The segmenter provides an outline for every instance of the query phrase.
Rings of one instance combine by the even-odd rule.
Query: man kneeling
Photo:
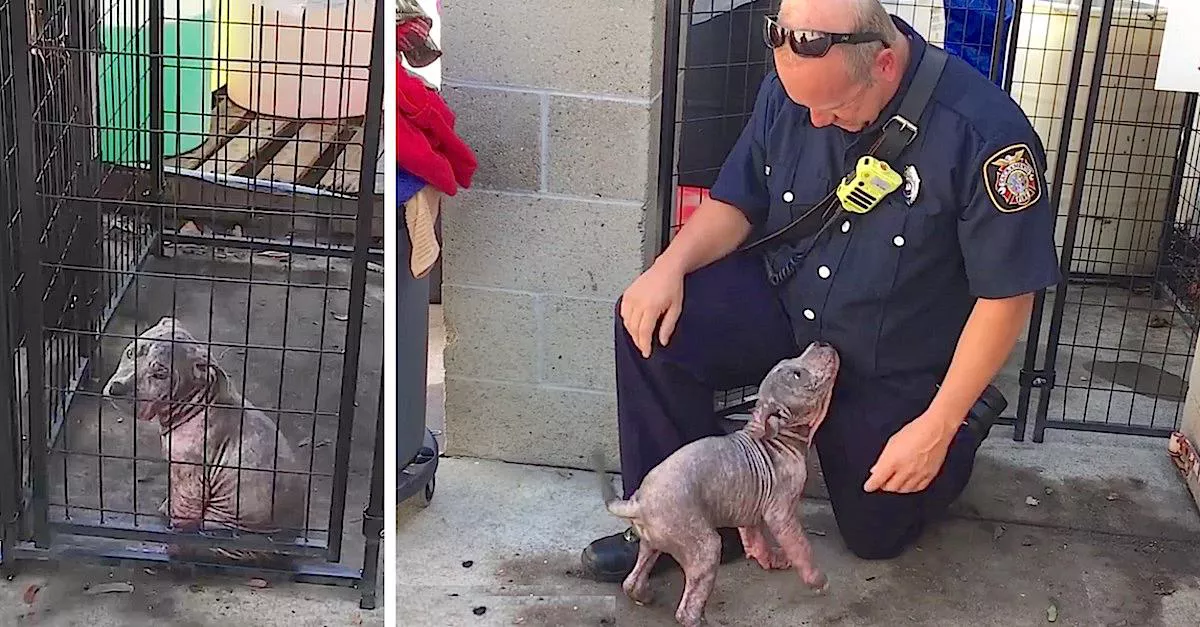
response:
[[[877,0],[783,0],[780,14],[767,19],[763,29],[777,68],[762,82],[752,117],[703,203],[667,249],[618,299],[615,321],[617,399],[623,492],[629,498],[649,470],[685,443],[722,432],[713,411],[714,390],[757,384],[773,364],[815,341],[832,343],[843,359],[830,410],[814,441],[842,541],[858,557],[880,560],[897,556],[962,492],[972,472],[976,451],[1005,402],[989,384],[1007,359],[1028,317],[1034,292],[1059,282],[1052,210],[1044,191],[1045,153],[1027,118],[1008,95],[963,61],[950,56],[919,121],[920,131],[892,167],[906,182],[866,212],[838,212],[819,231],[796,242],[745,252],[737,249],[750,238],[779,230],[827,195],[896,114],[922,59],[933,49],[903,20],[889,16]],[[584,569],[599,581],[621,581],[632,568],[638,551],[636,534],[630,531],[596,540],[582,552]],[[742,554],[737,530],[723,529],[723,560]]]

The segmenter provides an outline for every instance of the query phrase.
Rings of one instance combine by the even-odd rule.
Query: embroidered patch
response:
[[[1006,147],[992,155],[983,165],[983,178],[990,198],[999,211],[1007,213],[1019,212],[1031,206],[1041,198],[1041,182],[1028,145],[1024,144],[1015,144]]]
[[[904,184],[902,191],[907,205],[912,206],[918,195],[921,183],[919,174],[914,166],[910,164],[905,167],[903,172]]]

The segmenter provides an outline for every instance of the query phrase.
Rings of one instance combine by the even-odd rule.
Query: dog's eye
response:
[[[126,350],[125,352],[127,357],[132,357],[134,352],[134,348],[131,344]]]

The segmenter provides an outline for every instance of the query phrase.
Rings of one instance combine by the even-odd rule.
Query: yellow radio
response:
[[[899,173],[889,167],[887,163],[867,155],[859,159],[852,176],[845,177],[839,185],[836,193],[844,209],[849,212],[862,214],[870,211],[885,197],[903,185],[903,179]]]

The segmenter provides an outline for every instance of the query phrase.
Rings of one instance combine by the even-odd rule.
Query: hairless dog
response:
[[[102,391],[108,397],[134,397],[135,414],[139,420],[158,422],[163,454],[169,460],[170,490],[159,511],[169,518],[171,527],[184,531],[227,529],[286,537],[295,535],[304,519],[306,486],[292,445],[273,420],[236,392],[223,368],[177,319],[165,317],[128,344],[117,367]],[[271,552],[215,549],[211,553],[240,561],[273,560],[279,556]],[[169,551],[175,556],[203,556],[173,545]]]
[[[728,435],[705,437],[683,446],[649,472],[630,500],[621,500],[603,472],[602,454],[595,455],[608,512],[629,520],[641,539],[636,565],[623,583],[623,591],[638,604],[650,603],[649,574],[661,551],[670,554],[684,569],[685,587],[674,618],[686,627],[702,624],[706,602],[712,591],[720,558],[721,543],[717,528],[738,527],[747,555],[768,570],[794,568],[807,586],[823,593],[829,585],[826,576],[814,566],[811,549],[800,523],[798,508],[807,477],[806,456],[816,431],[827,413],[840,362],[835,348],[815,341],[798,357],[782,360],[763,378],[750,422],[742,429]]]

